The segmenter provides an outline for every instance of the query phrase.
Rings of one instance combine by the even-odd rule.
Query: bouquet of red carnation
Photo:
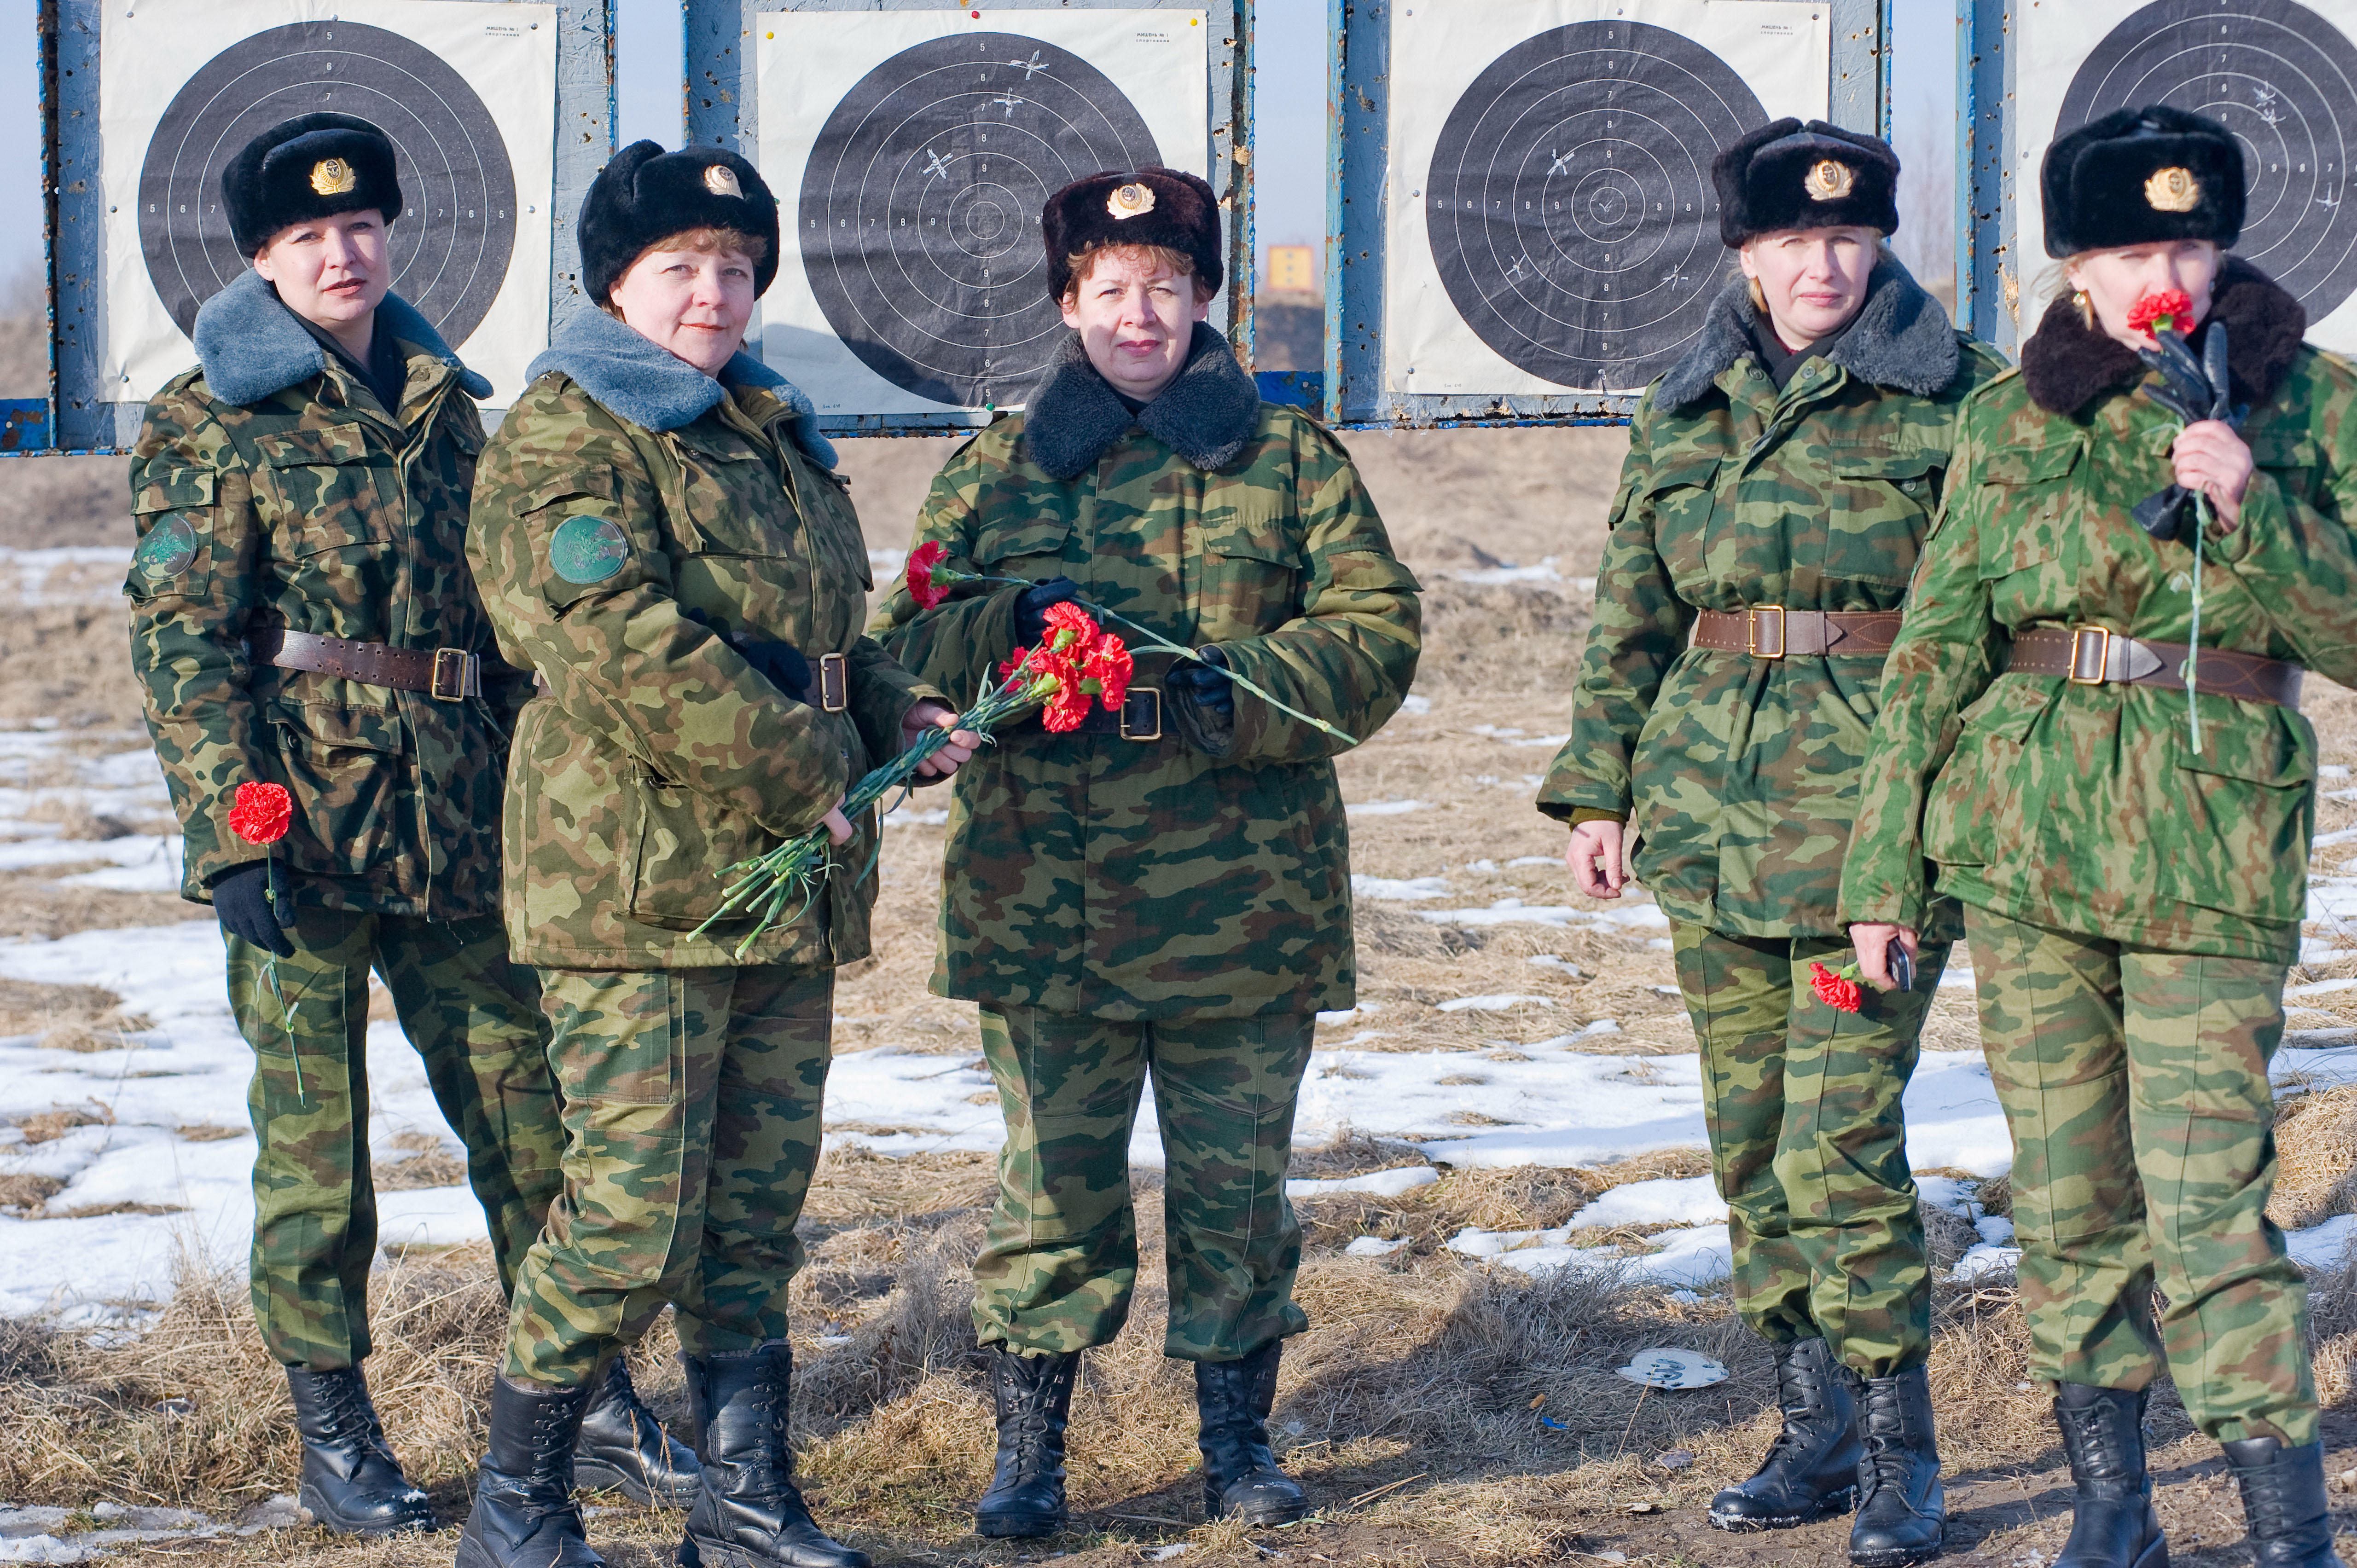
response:
[[[957,727],[990,740],[999,725],[1040,707],[1044,727],[1055,732],[1077,729],[1093,702],[1117,712],[1127,697],[1133,660],[1121,638],[1104,631],[1077,605],[1058,605],[1048,611],[1049,634],[1037,649],[1017,649],[999,666],[999,678],[957,720]],[[701,937],[717,921],[751,916],[755,923],[735,950],[740,960],[762,934],[799,918],[815,896],[830,861],[831,839],[820,826],[763,855],[738,862],[726,874],[737,879],[725,889],[721,906],[691,934]],[[919,766],[950,743],[951,729],[930,728],[897,757],[869,771],[846,792],[841,810],[854,819],[912,779]]]

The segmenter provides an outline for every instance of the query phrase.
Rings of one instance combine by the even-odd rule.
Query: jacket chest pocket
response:
[[[1018,497],[1004,497],[985,493],[976,510],[984,520],[976,531],[972,554],[974,564],[989,575],[1033,580],[1066,574],[1063,554],[1073,527],[1071,517],[1040,511]]]
[[[2072,616],[2077,608],[2075,560],[2084,509],[2079,486],[2072,481],[2083,447],[2076,445],[1991,453],[1984,460],[1981,475],[1983,519],[1979,532],[1978,575],[1991,589],[1999,619],[2015,626],[2050,615]]]
[[[863,595],[875,586],[864,535],[845,481],[833,473],[797,457],[793,470],[802,504],[802,517],[826,594],[848,597],[851,585],[856,583]]]
[[[1711,524],[1717,500],[1716,485],[1721,459],[1707,457],[1670,461],[1658,467],[1647,485],[1644,503],[1652,520],[1656,552],[1670,569],[1674,582],[1694,585],[1706,577]]]
[[[298,556],[352,545],[393,542],[397,517],[405,517],[406,507],[386,505],[380,481],[380,465],[373,462],[361,425],[343,424],[256,436],[253,444],[267,473],[269,489],[278,507],[277,525],[293,542],[292,553]],[[382,472],[392,474],[389,458]]]
[[[1906,448],[1835,447],[1826,456],[1831,477],[1821,514],[1826,533],[1821,571],[1827,576],[1869,581],[1901,589],[1910,577],[1937,499],[1946,452]]]
[[[1289,525],[1293,521],[1280,496],[1254,489],[1225,502],[1215,489],[1207,495],[1200,523],[1200,564],[1196,596],[1198,638],[1208,642],[1260,635],[1273,630],[1300,614],[1303,580],[1308,564]]]
[[[672,511],[690,553],[749,558],[793,558],[798,520],[794,505],[774,470],[756,446],[732,432],[699,434],[696,441],[676,440],[679,477]]]
[[[2323,458],[2317,445],[2305,430],[2261,431],[2245,433],[2255,466],[2273,478],[2285,502],[2315,506],[2316,499],[2311,495]]]

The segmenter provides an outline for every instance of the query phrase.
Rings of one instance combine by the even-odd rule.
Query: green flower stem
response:
[[[2210,501],[2205,492],[2195,492],[2197,520],[2188,654],[2183,671],[2187,690],[2191,748],[2197,757],[2202,753],[2202,737],[2196,694],[2196,680],[2202,595],[2202,574],[2207,528],[2212,516]]]
[[[1092,615],[1119,624],[1144,638],[1147,650],[1170,653],[1208,667],[1221,669],[1232,682],[1279,711],[1352,746],[1358,744],[1356,738],[1329,723],[1287,705],[1256,683],[1233,670],[1211,663],[1198,652],[1170,641],[1153,629],[1095,603],[1077,597],[1071,601]],[[963,572],[936,566],[931,575],[936,582],[1010,585],[1028,587],[1033,585],[1028,580]]]
[[[271,991],[281,1011],[283,1027],[288,1037],[290,1058],[294,1067],[299,1105],[307,1108],[307,1099],[302,1075],[297,1040],[292,1026],[292,1011],[285,1003],[277,974],[277,955],[274,952],[265,952],[264,971]],[[265,900],[276,918],[280,896],[276,886],[274,847],[265,847]]]

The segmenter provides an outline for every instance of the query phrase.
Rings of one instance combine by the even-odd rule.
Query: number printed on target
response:
[[[1013,400],[1041,373],[1065,332],[1048,291],[1038,216],[1049,194],[1081,177],[1163,162],[1144,118],[1103,73],[1081,58],[1041,39],[1006,32],[973,32],[931,40],[895,53],[857,82],[828,116],[805,166],[798,209],[802,254],[813,295],[831,328],[863,363],[897,387],[939,403],[973,408]]]
[[[1476,336],[1515,367],[1564,387],[1613,391],[1641,390],[1676,360],[1698,331],[1727,264],[1709,170],[1717,150],[1770,118],[1737,71],[1699,43],[1657,26],[1618,21],[1574,23],[1536,35],[1510,49],[1481,71],[1448,115],[1421,197],[1433,258],[1451,303]]]

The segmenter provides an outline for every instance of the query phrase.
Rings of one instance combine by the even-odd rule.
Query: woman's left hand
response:
[[[957,713],[939,702],[925,700],[915,704],[902,721],[903,748],[915,744],[924,730],[934,727],[952,730],[951,741],[917,767],[918,779],[928,782],[944,779],[954,773],[960,765],[970,759],[982,742],[977,733],[956,728]]]
[[[2205,493],[2228,532],[2238,526],[2240,507],[2255,467],[2250,448],[2232,427],[2220,421],[2211,420],[2190,424],[2178,435],[2172,450],[2175,481],[2185,489]]]

